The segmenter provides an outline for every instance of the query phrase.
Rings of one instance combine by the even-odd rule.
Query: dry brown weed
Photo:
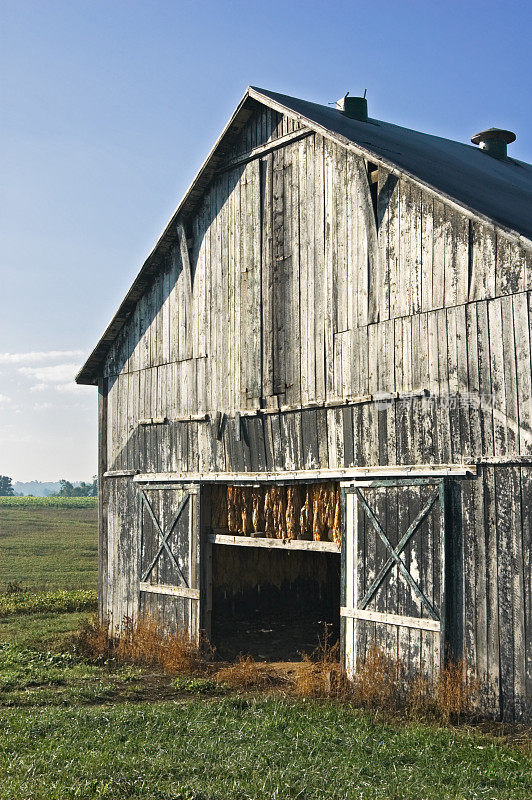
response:
[[[125,618],[118,639],[109,638],[107,625],[99,623],[96,616],[85,622],[73,641],[73,648],[82,656],[97,660],[113,658],[120,662],[160,668],[170,675],[196,675],[209,674],[216,681],[238,689],[269,689],[281,684],[300,697],[333,698],[375,711],[398,712],[410,718],[432,717],[447,722],[457,722],[471,716],[479,707],[482,685],[463,661],[451,662],[432,680],[424,675],[423,664],[417,674],[408,673],[402,661],[389,655],[380,647],[372,647],[357,668],[354,678],[348,681],[340,666],[338,643],[332,643],[327,625],[318,646],[310,656],[304,654],[292,682],[250,656],[240,656],[236,662],[215,668],[212,648],[204,641],[199,647],[184,633],[166,633],[155,617],[143,616],[134,622]]]
[[[214,678],[217,682],[224,683],[232,687],[237,688],[248,689],[269,688],[277,682],[275,678],[268,669],[267,664],[255,661],[251,656],[240,656],[236,662],[231,664],[225,665],[216,671]]]
[[[78,630],[71,638],[70,643],[74,652],[85,658],[92,660],[106,659],[111,657],[112,643],[108,634],[108,625],[100,623],[98,616],[94,614],[82,623]]]
[[[434,691],[434,698],[435,706],[440,716],[448,723],[450,719],[457,721],[462,717],[469,714],[475,709],[479,707],[482,686],[481,682],[464,661],[460,660],[448,664],[439,674],[435,682]]]
[[[83,624],[73,641],[74,650],[87,658],[98,659],[114,658],[119,662],[159,667],[169,674],[196,674],[202,671],[210,653],[208,647],[200,647],[184,633],[166,633],[156,618],[146,615],[134,621],[128,618],[123,619],[119,637],[113,639],[109,634],[109,627],[106,622],[100,623],[95,616]]]
[[[410,718],[436,718],[445,722],[457,722],[466,717],[471,717],[479,707],[481,692],[481,683],[462,661],[449,663],[432,681],[424,673],[423,666],[415,673],[409,673],[402,661],[389,655],[381,647],[372,647],[359,665],[352,680],[348,680],[340,668],[334,648],[310,656],[303,656],[303,663],[295,678],[295,694],[304,697],[336,698],[373,711],[398,712]]]

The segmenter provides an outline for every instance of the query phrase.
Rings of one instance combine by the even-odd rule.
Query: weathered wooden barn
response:
[[[221,647],[235,630],[252,630],[260,645],[281,618],[294,646],[303,649],[308,626],[324,619],[341,631],[342,653],[349,674],[373,643],[430,674],[447,658],[464,658],[484,682],[489,710],[506,718],[530,716],[532,690],[531,510],[532,498],[532,167],[506,155],[512,133],[493,128],[472,138],[478,148],[368,118],[365,99],[346,97],[333,108],[249,87],[76,381],[99,386],[100,558],[99,581],[100,613],[118,635],[123,620],[147,611],[158,615],[168,628],[183,627],[196,637],[202,629]]]

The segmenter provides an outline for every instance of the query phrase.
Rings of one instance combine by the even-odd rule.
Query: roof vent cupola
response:
[[[470,138],[472,142],[479,145],[480,149],[496,159],[503,159],[507,158],[507,145],[515,141],[517,136],[509,130],[494,128],[493,127],[476,134]]]
[[[347,117],[360,121],[368,121],[368,115],[367,100],[364,93],[364,97],[351,97],[348,92],[345,96],[336,101],[336,108],[342,112]]]

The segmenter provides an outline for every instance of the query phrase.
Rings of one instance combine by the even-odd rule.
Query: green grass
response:
[[[200,677],[178,676],[172,681],[171,685],[181,693],[193,695],[207,695],[212,696],[228,694],[232,691],[227,684]]]
[[[19,591],[0,595],[0,618],[12,615],[36,612],[54,612],[58,614],[80,611],[97,611],[97,592],[93,590],[79,590],[59,590],[40,593],[35,593]]]
[[[0,708],[16,708],[50,706],[69,706],[107,702],[118,699],[135,698],[145,694],[145,680],[141,669],[131,666],[116,667],[112,664],[98,665],[89,663],[78,657],[71,651],[56,652],[10,642],[0,643]]]
[[[93,498],[0,498],[0,585],[0,591],[5,590],[9,582],[16,582],[29,591],[35,591],[67,589],[97,589],[97,509]],[[60,501],[60,506],[55,506],[52,502]]]
[[[4,764],[0,794],[6,800],[66,800],[70,798],[128,798],[218,800],[271,800],[275,798],[304,800],[405,799],[458,800],[476,798],[528,800],[532,793],[530,761],[519,749],[502,745],[485,737],[413,724],[401,726],[381,723],[358,711],[318,702],[293,703],[277,698],[247,699],[233,697],[208,701],[191,700],[161,704],[121,704],[105,707],[43,708],[6,711],[0,721],[0,758]]]
[[[59,614],[50,612],[38,612],[24,615],[23,619],[17,615],[11,615],[0,619],[0,642],[6,641],[18,644],[23,647],[34,647],[59,651],[63,649],[75,630],[79,629],[82,623],[87,617],[87,612],[63,613]]]

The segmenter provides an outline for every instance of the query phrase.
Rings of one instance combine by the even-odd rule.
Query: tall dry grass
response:
[[[374,647],[369,650],[365,659],[358,664],[354,678],[349,680],[341,669],[337,657],[336,648],[325,648],[320,652],[304,657],[304,668],[297,674],[295,690],[299,696],[338,699],[368,710],[400,713],[410,718],[432,717],[447,722],[457,722],[466,717],[471,717],[480,707],[482,684],[463,661],[449,663],[432,679],[425,677],[422,669],[413,674],[408,672],[402,661],[389,655],[380,647]]]
[[[233,663],[221,666],[216,672],[214,676],[216,681],[227,685],[237,689],[268,689],[281,682],[277,676],[273,675],[267,664],[258,662],[249,656],[241,656]]]
[[[425,676],[422,669],[415,674],[409,673],[402,661],[389,655],[380,647],[371,648],[362,662],[358,664],[354,679],[348,680],[340,665],[339,643],[331,640],[330,629],[326,625],[317,649],[310,655],[302,655],[302,662],[290,677],[249,656],[241,656],[233,663],[217,664],[213,662],[214,651],[205,640],[199,646],[183,633],[166,633],[156,618],[145,616],[135,621],[124,619],[119,638],[110,638],[107,624],[101,624],[94,618],[85,623],[73,641],[74,650],[84,657],[96,660],[114,659],[119,662],[159,668],[171,675],[209,675],[217,682],[242,690],[280,688],[299,697],[333,699],[376,712],[398,713],[411,719],[431,717],[448,723],[470,718],[480,708],[481,684],[464,662],[450,663],[431,680]]]
[[[199,646],[184,633],[166,633],[156,618],[147,615],[138,618],[135,622],[126,617],[122,624],[119,637],[114,638],[109,635],[109,627],[107,623],[100,623],[96,617],[89,620],[81,627],[73,642],[74,649],[82,656],[95,660],[115,659],[121,663],[128,663],[161,668],[169,674],[184,674],[195,675],[203,672],[211,653],[209,646],[202,642]]]

